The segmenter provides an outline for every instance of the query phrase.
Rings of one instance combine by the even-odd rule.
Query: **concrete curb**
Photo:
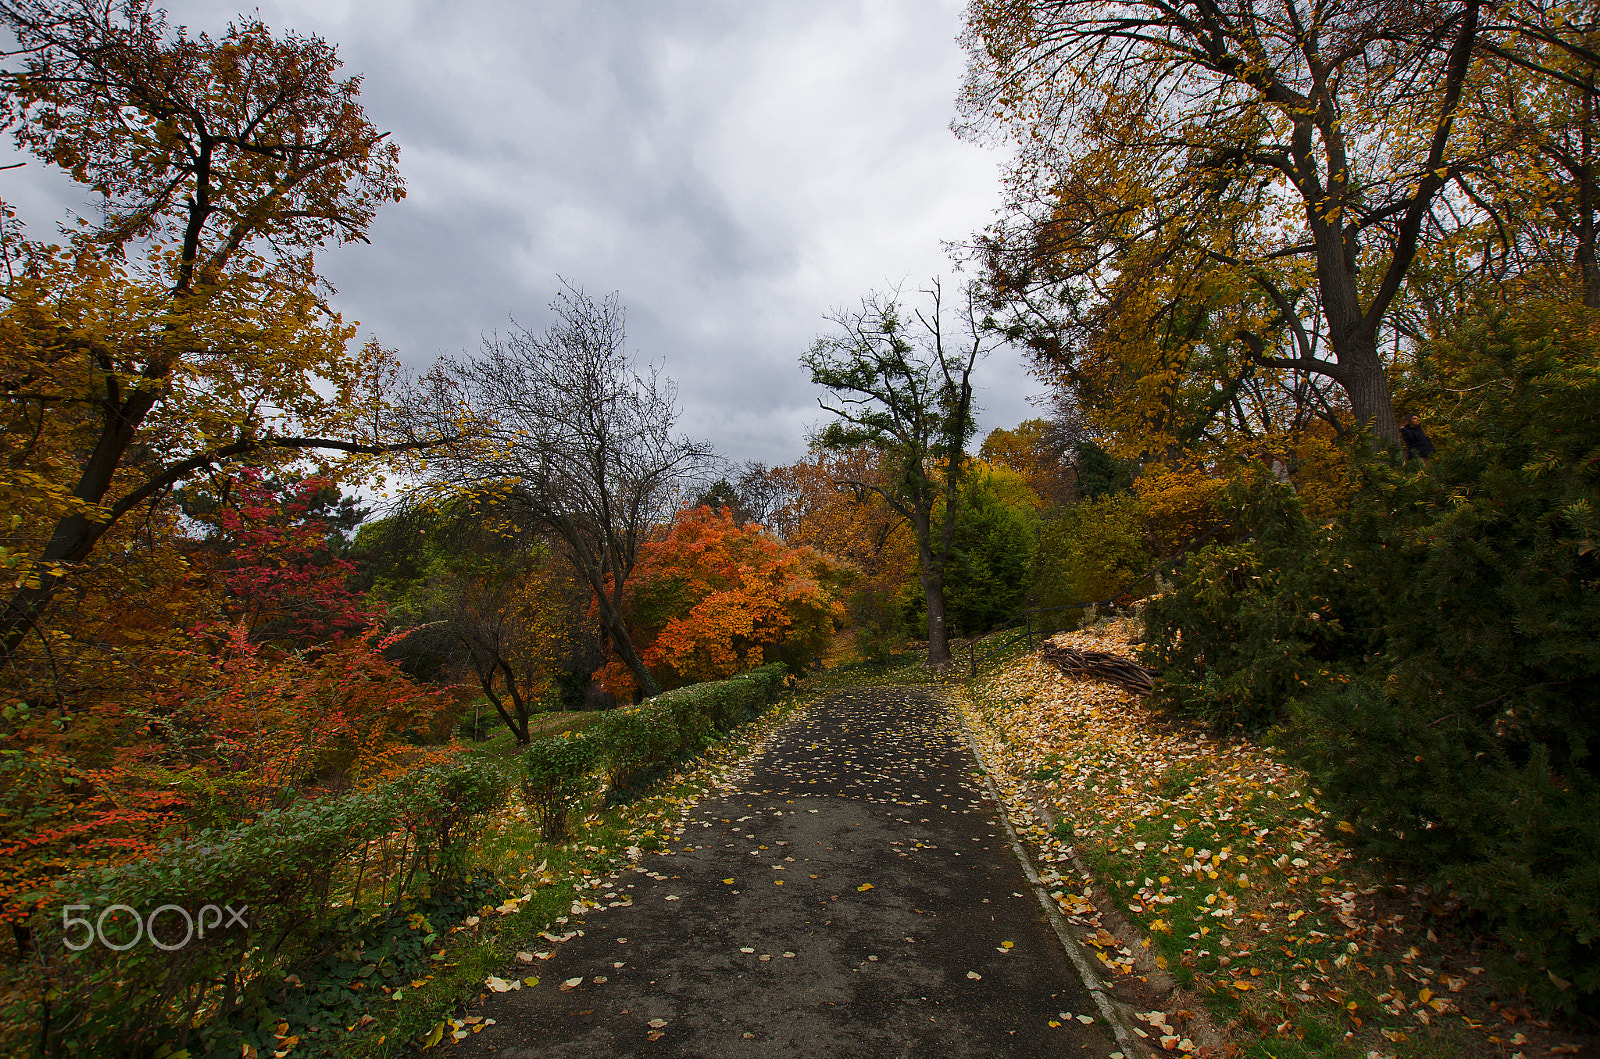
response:
[[[1224,1036],[1215,1025],[1200,998],[1178,986],[1168,973],[1156,966],[1150,954],[1142,945],[1146,940],[1143,934],[1127,920],[1096,880],[1096,876],[1074,846],[1067,846],[1066,853],[1079,876],[1094,887],[1108,931],[1133,952],[1139,972],[1150,987],[1167,998],[1161,1007],[1170,1009],[1173,1000],[1179,1001],[1189,1017],[1182,1033],[1214,1055],[1229,1055],[1229,1047]],[[1069,949],[1076,950],[1085,944],[1083,931],[1061,915],[1029,864],[989,774],[989,766],[978,749],[965,716],[962,725],[968,741],[983,770],[991,794],[1001,806],[1001,817],[1013,842],[1013,846],[1053,923],[1059,920],[1077,941]],[[1054,830],[1060,818],[1033,783],[1024,781],[1022,785],[1028,799],[1047,827]],[[1114,982],[1102,987],[1126,1022],[1112,1024],[1121,1042],[1121,1028],[1138,1027],[1131,1008],[1113,993]],[[1152,1056],[1161,1054],[1152,1040],[1140,1039],[1140,1054]],[[1080,961],[1093,972],[1093,964],[1083,958],[1080,951],[1069,951],[1076,965]],[[1095,984],[1089,987],[1099,1000],[1101,993]]]
[[[1137,1036],[1132,1011],[1113,994],[1084,954],[1084,943],[1079,930],[1062,915],[1033,866],[1009,817],[1004,801],[992,779],[990,768],[975,740],[965,717],[959,712],[964,736],[982,772],[987,792],[996,805],[1000,820],[1006,831],[1013,851],[1053,929],[1103,1018],[1109,1026],[1127,1059],[1156,1055],[1150,1046]]]

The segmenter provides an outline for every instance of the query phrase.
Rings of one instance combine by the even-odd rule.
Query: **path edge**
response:
[[[989,796],[995,804],[1000,821],[1005,829],[1013,852],[1063,948],[1127,1059],[1155,1056],[1149,1045],[1138,1037],[1135,1031],[1132,1010],[1111,992],[1085,956],[1079,932],[1060,912],[1036,871],[1009,817],[1004,800],[993,781],[989,764],[977,744],[964,711],[957,709],[964,737],[979,766]]]

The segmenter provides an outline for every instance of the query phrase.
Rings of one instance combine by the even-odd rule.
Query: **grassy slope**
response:
[[[1137,698],[1108,685],[1067,678],[1038,659],[1015,652],[974,680],[965,697],[970,720],[1015,818],[1023,827],[1041,871],[1054,866],[1059,906],[1092,933],[1111,920],[1126,921],[1125,944],[1104,933],[1095,954],[1110,976],[1170,977],[1176,986],[1156,1018],[1145,1019],[1152,1042],[1174,1051],[1205,1051],[1204,1022],[1221,1029],[1221,1053],[1262,1057],[1472,1057],[1577,1054],[1579,1039],[1538,1021],[1516,997],[1500,993],[1447,901],[1391,878],[1332,840],[1340,824],[1320,809],[1304,774],[1284,767],[1254,743],[1221,740],[1153,713]],[[1131,653],[1122,628],[1063,636],[1074,646]],[[1083,879],[1068,852],[1091,873]]]

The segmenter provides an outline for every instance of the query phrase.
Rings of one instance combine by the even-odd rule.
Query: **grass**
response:
[[[598,722],[605,715],[598,711],[551,711],[533,715],[529,722],[529,739],[536,739],[569,731],[580,731]],[[496,715],[491,715],[494,723],[487,739],[481,741],[463,740],[460,744],[466,752],[502,757],[513,756],[518,750],[514,735]]]
[[[1204,1011],[1236,1055],[1270,1059],[1395,1057],[1405,1059],[1572,1054],[1575,1038],[1540,1021],[1516,995],[1499,988],[1483,967],[1484,953],[1446,900],[1361,860],[1336,840],[1341,826],[1321,809],[1304,775],[1283,766],[1256,744],[1221,738],[1146,710],[1141,700],[1107,685],[1067,679],[1041,661],[1015,653],[987,668],[966,692],[968,715],[1005,796],[1043,871],[1050,869],[1060,907],[1089,931],[1126,921],[1125,941],[1096,950],[1111,979],[1169,974],[1178,989],[1166,1002],[1173,1047],[1201,1048],[1200,1018],[1190,1040],[1182,1014]],[[1069,634],[1076,645],[1129,653],[1119,630]],[[1036,797],[1060,820],[1051,828]],[[1081,877],[1070,854],[1075,852],[1091,875]],[[1157,1022],[1145,1021],[1153,1038],[1164,1036]]]

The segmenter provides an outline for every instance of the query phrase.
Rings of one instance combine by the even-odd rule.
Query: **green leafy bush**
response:
[[[864,659],[875,662],[885,662],[907,638],[907,628],[903,606],[894,591],[877,585],[866,585],[853,590],[846,603],[850,629],[854,630],[856,644]]]
[[[950,553],[943,570],[945,617],[951,631],[962,636],[983,633],[1009,619],[1022,604],[1028,591],[1030,563],[1033,546],[1033,511],[1016,493],[1027,488],[1013,472],[983,472],[970,475],[960,490]],[[920,579],[914,579],[902,588],[902,615],[905,625],[924,638],[927,634],[927,603]],[[934,518],[942,520],[942,509]]]
[[[1162,672],[1154,703],[1201,717],[1215,727],[1262,730],[1279,719],[1286,703],[1308,684],[1347,676],[1381,643],[1384,601],[1368,567],[1350,561],[1337,534],[1309,523],[1294,492],[1264,472],[1255,478],[1237,480],[1224,497],[1237,526],[1249,528],[1249,538],[1209,546],[1191,558],[1177,579],[1176,590],[1147,600],[1142,611],[1145,641],[1142,661]]]
[[[380,788],[264,812],[253,822],[224,831],[204,831],[156,856],[75,880],[64,887],[60,920],[42,924],[39,948],[55,1003],[46,1021],[53,1051],[66,1054],[131,1054],[168,1031],[183,1036],[203,1006],[221,1020],[327,945],[326,930],[336,907],[356,905],[364,885],[391,908],[408,894],[445,893],[463,884],[469,822],[500,803],[508,782],[501,769],[479,758],[426,767]],[[146,934],[143,925],[160,909],[161,932]]]
[[[1360,485],[1348,509],[1325,531],[1307,526],[1292,498],[1263,487],[1238,508],[1239,528],[1253,539],[1207,550],[1185,570],[1174,593],[1146,608],[1147,661],[1165,668],[1162,696],[1169,705],[1221,722],[1281,722],[1273,738],[1291,760],[1307,769],[1329,806],[1353,828],[1352,842],[1456,892],[1508,946],[1505,972],[1550,1006],[1600,1010],[1600,783],[1591,749],[1600,738],[1600,535],[1600,360],[1591,335],[1494,320],[1461,344],[1433,351],[1448,385],[1432,414],[1440,456],[1423,470],[1358,450],[1352,457]]]
[[[1142,523],[1145,506],[1135,494],[1123,492],[1081,501],[1039,525],[1032,566],[1033,591],[1040,607],[1053,607],[1109,599],[1121,592],[1149,570],[1154,559]]]
[[[601,757],[612,789],[622,791],[647,772],[702,747],[715,729],[725,731],[757,713],[775,698],[788,666],[775,663],[726,680],[702,683],[668,691],[640,705],[611,712],[590,730],[601,749]]]
[[[670,716],[664,716],[664,711],[643,705],[619,708],[610,712],[590,729],[590,734],[602,747],[602,758],[609,785],[613,790],[624,790],[635,778],[649,769],[668,760],[675,752],[675,742],[670,725]]]
[[[600,757],[600,744],[580,734],[545,738],[532,741],[522,756],[523,771],[519,779],[524,802],[539,824],[541,836],[546,842],[557,842],[566,837],[568,816],[591,789],[590,776]]]

